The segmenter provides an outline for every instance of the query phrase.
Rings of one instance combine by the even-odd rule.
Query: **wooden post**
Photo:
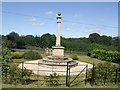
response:
[[[93,63],[92,75],[91,85],[93,86],[95,82],[95,65]]]
[[[21,79],[23,85],[24,80],[23,82],[23,70],[24,66],[23,65],[24,63],[22,61],[22,81]]]
[[[116,79],[118,79],[117,76],[117,72],[118,70],[116,68],[116,73],[115,77],[116,75],[115,79],[115,83],[116,85],[118,80]]]
[[[69,73],[68,77],[69,75],[68,80],[69,78],[68,83],[68,87],[70,87],[70,67],[68,68],[69,72]]]
[[[88,64],[86,64],[86,70],[85,81],[85,86],[87,82],[87,76],[88,68]]]
[[[38,63],[38,70],[37,75],[38,73],[37,77],[38,81],[37,86],[38,88],[39,82],[39,61]]]
[[[68,86],[68,63],[67,61],[67,65],[66,76],[66,86]]]
[[[7,75],[8,69],[6,67],[5,78],[5,83],[8,83],[7,79]],[[7,67],[7,65],[4,66]]]

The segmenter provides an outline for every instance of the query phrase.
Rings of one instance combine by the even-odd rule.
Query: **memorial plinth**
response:
[[[52,55],[42,59],[42,61],[41,59],[39,63],[46,65],[53,66],[51,65],[58,66],[67,66],[67,62],[72,62],[68,65],[72,66],[76,66],[78,63],[72,59],[70,58],[65,57],[64,52],[64,48],[65,47],[61,46],[60,41],[60,35],[61,21],[61,13],[58,13],[57,16],[57,24],[58,28],[57,26],[56,40],[56,45],[52,47]]]
[[[60,46],[59,47],[55,46],[53,46],[52,49],[53,49],[52,54],[52,56],[57,56],[62,58],[63,56],[64,58],[64,47]]]

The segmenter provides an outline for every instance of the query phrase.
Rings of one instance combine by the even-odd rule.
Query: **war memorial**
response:
[[[76,72],[70,74],[75,75],[77,75],[79,72],[80,71],[86,66],[84,65],[88,65],[88,68],[92,68],[92,65],[84,62],[81,62],[74,60],[71,58],[66,57],[64,53],[64,48],[65,47],[61,46],[61,40],[60,36],[61,24],[62,15],[61,13],[57,13],[57,26],[56,41],[56,45],[52,47],[52,55],[45,57],[41,59],[32,61],[28,61],[24,62],[24,68],[29,69],[27,70],[32,70],[35,74],[44,75],[49,75],[53,73],[57,73],[59,75],[66,75],[67,66],[69,66],[69,68],[71,68],[71,72],[76,71]],[[22,64],[20,64],[19,66],[21,69],[22,65]],[[69,62],[69,65],[68,64]]]

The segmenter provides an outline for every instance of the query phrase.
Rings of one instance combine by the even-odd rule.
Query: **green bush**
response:
[[[0,56],[0,60],[2,60],[4,62],[13,62],[12,57],[9,55],[3,55],[5,56]]]
[[[41,59],[42,57],[39,53],[30,51],[31,52],[25,52],[23,56],[24,59],[32,60]]]
[[[70,55],[70,59],[71,58],[74,60],[78,60],[79,59],[77,55],[73,54],[74,55]]]
[[[58,86],[59,85],[58,80],[58,75],[56,73],[52,73],[54,74],[50,74],[49,76],[45,76],[47,77],[45,78],[46,80],[47,85],[50,86]]]
[[[35,50],[42,50],[42,48],[34,46],[26,45],[26,47],[25,45],[26,49]]]
[[[101,49],[99,50],[103,49],[104,50],[108,50],[115,51],[116,49],[116,48],[112,46],[107,46],[109,45],[105,46],[107,45],[103,45],[95,43],[92,43],[87,46],[89,47],[85,47],[89,50],[87,51],[91,51],[97,49]]]
[[[2,55],[0,56],[0,60],[2,60],[4,62],[13,62],[11,54],[10,54],[12,51],[5,47],[3,47],[2,50]]]
[[[96,85],[98,85],[102,83],[104,84],[108,82],[115,82],[116,72],[117,67],[113,65],[109,62],[104,62],[106,63],[99,63],[96,67],[95,65],[94,74],[94,78]],[[93,75],[92,70],[94,69],[90,70],[89,69],[88,76],[88,81],[92,82],[93,78],[92,75],[93,77],[92,73]]]
[[[5,56],[6,55],[10,55],[11,51],[11,50],[5,47],[3,47],[2,50],[2,55]]]
[[[24,52],[20,52],[16,51],[18,52],[11,52],[11,55],[13,59],[19,59],[23,57]]]
[[[25,84],[30,83],[26,81],[30,80],[30,76],[32,73],[32,71],[30,70],[28,70],[24,68],[23,70],[19,69],[17,65],[15,64],[9,63],[5,63],[4,65],[3,63],[2,70],[2,77],[3,81],[2,79],[3,83],[15,84],[20,83]]]
[[[97,59],[105,60],[111,62],[120,63],[120,52],[114,51],[109,51],[98,49],[97,49],[90,51],[88,54],[88,56],[90,56],[94,58],[99,58]]]

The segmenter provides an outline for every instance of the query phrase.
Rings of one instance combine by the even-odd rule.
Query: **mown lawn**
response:
[[[80,55],[78,56],[79,58],[78,62],[79,61],[84,62],[97,65],[100,63],[105,63],[106,61],[101,60],[94,58],[92,58],[86,55]],[[116,63],[112,63],[112,65],[118,66],[120,65]]]

